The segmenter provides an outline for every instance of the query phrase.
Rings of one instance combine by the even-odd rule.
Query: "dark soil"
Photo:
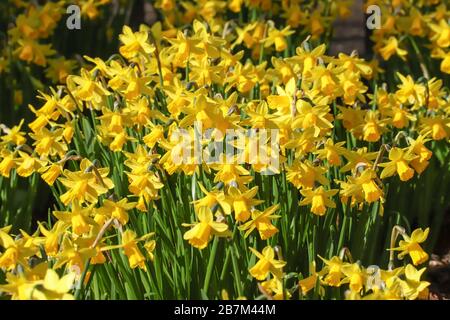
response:
[[[429,298],[432,300],[450,300],[450,227],[450,208],[447,209],[443,224],[441,229],[439,238],[435,249],[435,253],[431,257],[428,268],[428,278],[431,283],[430,288],[430,293]]]

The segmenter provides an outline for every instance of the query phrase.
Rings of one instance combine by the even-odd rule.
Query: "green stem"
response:
[[[218,244],[218,239],[216,236],[213,242],[212,249],[212,250],[210,255],[208,264],[207,269],[205,280],[203,288],[203,291],[206,293],[209,286],[212,273],[214,265],[216,255]]]
[[[77,288],[74,296],[75,298],[75,300],[79,300],[83,291],[83,284],[87,274],[87,272],[89,268],[90,263],[90,259],[89,258],[86,262],[85,266]]]

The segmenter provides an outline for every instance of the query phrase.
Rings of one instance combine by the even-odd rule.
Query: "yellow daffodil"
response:
[[[198,211],[197,216],[200,222],[192,224],[183,224],[183,226],[191,226],[192,228],[184,234],[183,239],[188,240],[191,245],[199,249],[204,249],[207,245],[213,236],[228,236],[229,234],[228,226],[226,223],[214,221],[212,212],[209,208],[205,207],[201,207]]]
[[[148,55],[155,51],[155,47],[148,42],[148,32],[141,30],[137,32],[133,33],[130,27],[124,26],[122,31],[123,33],[118,37],[123,44],[119,49],[120,52],[125,58],[130,59],[136,56],[140,51],[140,53]]]
[[[277,278],[280,279],[282,275],[282,268],[286,265],[285,261],[275,259],[275,253],[273,247],[267,246],[262,250],[262,254],[253,248],[249,248],[252,252],[252,253],[256,255],[259,260],[253,267],[249,269],[251,275],[258,280],[264,280],[270,273]]]
[[[19,125],[15,126],[10,129],[5,127],[1,128],[5,131],[6,134],[1,136],[2,143],[0,144],[9,143],[13,143],[16,145],[21,145],[25,143],[26,143],[25,133],[21,131],[24,121],[24,119],[22,119],[19,124]]]
[[[103,225],[106,219],[111,218],[117,219],[122,226],[128,223],[129,217],[127,211],[133,209],[138,203],[130,202],[125,198],[117,202],[109,200],[108,199],[103,202],[102,207],[96,210],[95,220],[99,225]]]
[[[412,178],[414,174],[414,170],[409,167],[409,162],[415,158],[407,149],[406,151],[397,147],[393,147],[389,152],[389,158],[390,162],[380,164],[380,166],[385,167],[381,173],[380,178],[383,179],[391,176],[397,173],[401,181],[407,181]]]
[[[60,176],[63,172],[63,167],[61,164],[57,163],[53,163],[53,164],[43,167],[38,170],[39,173],[41,173],[41,177],[49,186],[53,186],[55,182]]]
[[[78,201],[72,202],[72,207],[70,212],[54,211],[53,214],[58,220],[71,225],[72,230],[75,234],[80,235],[85,233],[89,233],[91,226],[95,221],[90,217],[92,213],[92,207],[85,208],[81,207]]]
[[[281,280],[275,277],[269,280],[267,280],[261,283],[262,288],[268,293],[271,294],[273,300],[279,300],[290,299],[291,297],[291,293],[283,288],[283,284]]]
[[[399,259],[403,259],[405,255],[409,254],[415,266],[422,264],[428,260],[428,255],[419,244],[423,242],[428,238],[429,228],[423,230],[420,228],[412,232],[411,236],[404,234],[402,236],[404,240],[400,240],[399,247],[393,248],[390,250],[402,251],[398,254]]]
[[[11,152],[6,149],[2,149],[0,154],[1,158],[0,165],[0,174],[4,177],[9,178],[10,176],[11,170],[16,167],[16,162],[15,153]]]
[[[426,281],[421,281],[421,275],[425,272],[426,268],[421,268],[423,269],[418,270],[414,267],[412,265],[408,264],[405,269],[405,276],[406,280],[401,282],[401,286],[402,294],[405,298],[410,300],[414,300],[419,297],[423,297],[428,298],[428,292],[427,287],[431,284]]]
[[[341,162],[340,155],[342,155],[345,153],[346,149],[342,147],[345,143],[346,142],[339,142],[335,144],[331,139],[327,139],[323,146],[323,149],[318,150],[315,152],[318,156],[319,159],[325,159],[332,165],[340,166]]]
[[[301,292],[302,295],[305,295],[310,291],[316,287],[320,278],[325,274],[326,270],[324,269],[319,272],[316,271],[316,266],[315,261],[312,261],[309,266],[309,276],[299,281],[299,285]],[[324,287],[319,287],[319,294],[323,294]]]
[[[407,51],[403,49],[402,50],[399,46],[398,40],[394,37],[390,37],[385,43],[383,47],[379,49],[379,51],[381,55],[384,60],[389,60],[391,56],[396,55],[400,57],[401,59],[406,60],[405,56],[407,55]]]
[[[60,278],[56,272],[52,269],[48,269],[42,282],[42,289],[34,291],[32,293],[33,300],[72,300],[75,298],[68,292],[73,289],[73,285],[75,280],[75,273],[69,273],[65,275]]]
[[[446,19],[441,19],[438,24],[429,24],[429,27],[433,30],[434,34],[434,35],[431,40],[436,42],[436,43],[439,47],[446,48],[450,46],[450,25],[444,20]]]
[[[251,216],[251,220],[245,223],[238,228],[242,231],[246,231],[244,236],[248,237],[254,229],[257,229],[259,233],[262,240],[265,240],[271,237],[279,231],[272,223],[271,220],[280,218],[281,216],[272,214],[279,208],[279,205],[274,205],[261,212],[257,210],[253,210]]]
[[[415,140],[411,138],[411,144],[409,148],[416,157],[409,163],[419,175],[425,170],[429,163],[429,161],[433,153],[429,149],[425,147],[425,143],[429,141],[429,139],[425,139],[423,136],[419,135]]]
[[[326,190],[321,186],[315,189],[304,189],[300,191],[304,198],[304,199],[300,201],[299,205],[307,205],[311,204],[311,212],[317,215],[321,216],[325,215],[327,208],[335,208],[336,204],[329,198],[333,196],[340,190],[334,189]]]
[[[318,166],[314,166],[311,162],[307,161],[303,162],[296,160],[291,167],[287,167],[287,177],[288,181],[292,183],[295,187],[300,188],[313,188],[316,181],[321,184],[326,186],[329,182],[323,175],[326,171],[326,169],[322,167]]]
[[[38,171],[44,164],[44,161],[42,161],[34,157],[29,155],[25,152],[19,151],[20,158],[16,158],[17,167],[16,169],[18,174],[22,177],[27,177]]]
[[[57,179],[69,190],[60,197],[62,202],[66,205],[76,200],[82,203],[86,202],[91,203],[96,203],[98,200],[98,196],[105,193],[114,187],[113,181],[108,178],[109,170],[108,168],[95,168],[88,160],[84,159],[80,165],[80,171],[74,172],[67,170],[63,172],[64,178]]]
[[[347,264],[342,266],[341,268],[342,272],[345,276],[343,280],[342,279],[341,284],[345,283],[349,283],[349,287],[352,292],[355,293],[360,293],[364,286],[366,278],[366,275],[362,268],[361,268],[359,264],[355,263],[351,264]]]
[[[344,276],[343,269],[342,269],[344,265],[346,265],[339,257],[335,256],[333,257],[329,260],[327,260],[319,256],[325,264],[326,266],[323,270],[326,275],[323,281],[329,286],[339,287],[341,285],[341,281]]]
[[[204,197],[197,200],[193,201],[194,207],[197,211],[202,207],[212,208],[215,204],[219,204],[223,210],[224,213],[228,215],[232,212],[232,208],[229,201],[228,201],[224,191],[215,190],[209,191],[199,182],[199,188],[205,195]]]
[[[250,217],[251,213],[251,207],[259,204],[264,202],[262,200],[254,199],[254,198],[258,191],[258,187],[255,187],[249,190],[242,192],[238,189],[234,187],[230,187],[228,191],[228,200],[234,211],[235,215],[235,219],[238,221],[243,222],[247,221]]]
[[[294,31],[290,29],[290,25],[280,30],[279,30],[275,28],[270,28],[269,31],[268,36],[267,38],[262,40],[264,44],[265,47],[269,47],[273,45],[275,45],[275,50],[278,51],[284,51],[287,47],[287,42],[286,37],[294,33]]]
[[[61,238],[64,232],[68,227],[69,225],[62,221],[57,221],[53,226],[52,230],[47,230],[43,224],[39,222],[39,229],[45,238],[44,246],[46,254],[51,257],[55,257],[58,252],[59,248],[60,237]]]

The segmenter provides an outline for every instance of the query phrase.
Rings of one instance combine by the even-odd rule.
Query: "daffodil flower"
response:
[[[402,236],[404,240],[400,240],[399,247],[393,248],[390,250],[401,251],[398,255],[398,259],[403,259],[406,255],[410,256],[415,266],[419,265],[427,261],[429,256],[422,248],[419,243],[423,243],[427,239],[429,232],[429,227],[424,230],[420,228],[412,232],[411,236],[404,234]]]
[[[262,250],[262,254],[253,248],[249,248],[259,259],[257,263],[253,267],[249,269],[251,275],[258,280],[264,280],[269,274],[269,273],[273,274],[276,278],[280,279],[282,276],[282,269],[286,264],[286,262],[281,260],[276,260],[274,250],[271,246],[267,246]]]
[[[427,287],[431,284],[426,281],[421,281],[421,277],[427,268],[423,268],[418,270],[410,264],[408,264],[405,269],[405,276],[406,280],[401,282],[401,288],[402,294],[406,299],[413,300],[417,299],[419,297],[424,297],[426,300],[428,297],[428,292]]]
[[[251,214],[251,220],[245,223],[239,227],[239,230],[246,231],[243,237],[248,237],[254,229],[257,229],[259,233],[262,240],[266,240],[272,236],[279,231],[272,223],[272,220],[280,218],[281,216],[272,214],[279,208],[279,205],[274,205],[261,212],[261,211],[257,210],[253,210]]]
[[[147,54],[147,55],[153,53],[155,50],[154,46],[148,43],[148,32],[143,30],[133,33],[130,27],[124,25],[122,32],[123,32],[119,37],[120,41],[124,44],[119,48],[120,53],[126,58],[129,59],[134,58],[138,53]]]
[[[228,201],[233,209],[235,216],[236,221],[246,222],[249,219],[251,214],[250,209],[253,206],[263,203],[263,201],[254,198],[258,191],[258,187],[255,187],[249,190],[241,191],[237,188],[231,186],[228,190]]]
[[[76,200],[80,202],[81,204],[86,202],[91,203],[98,203],[98,197],[114,187],[113,181],[106,177],[109,173],[109,168],[92,169],[92,165],[88,160],[84,159],[80,165],[80,171],[76,172],[72,172],[68,170],[64,170],[63,177],[59,178],[59,181],[69,190],[60,197],[62,202],[66,205]],[[97,170],[99,176],[97,177],[93,170]],[[91,168],[91,170],[87,169]]]
[[[197,214],[199,221],[198,223],[188,224],[182,224],[192,228],[183,235],[183,239],[188,240],[191,245],[201,250],[205,248],[213,236],[228,236],[230,233],[228,229],[228,225],[226,223],[214,221],[212,212],[209,208],[205,207],[200,207]]]
[[[385,167],[381,173],[380,178],[383,179],[391,176],[397,173],[401,181],[407,181],[412,178],[414,174],[414,170],[409,167],[409,162],[413,160],[416,157],[409,152],[396,147],[393,147],[389,152],[389,158],[390,162],[380,164],[381,167]]]
[[[379,51],[381,55],[384,60],[389,60],[391,56],[396,55],[400,57],[401,59],[406,60],[405,56],[407,55],[407,51],[399,47],[399,43],[397,39],[393,36],[391,37],[385,41],[384,46],[379,49]]]
[[[311,204],[311,212],[317,215],[321,216],[325,215],[327,208],[335,208],[336,204],[331,200],[329,198],[335,195],[340,190],[336,189],[326,190],[321,186],[315,189],[304,189],[300,191],[305,198],[299,202],[300,206]]]

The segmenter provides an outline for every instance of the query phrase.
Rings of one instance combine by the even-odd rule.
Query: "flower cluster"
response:
[[[40,176],[52,191],[55,206],[47,223],[39,222],[38,229],[31,235],[22,230],[15,240],[9,226],[0,230],[0,266],[6,273],[6,283],[0,289],[16,298],[67,298],[74,278],[78,281],[75,297],[96,295],[105,286],[104,279],[122,267],[118,281],[128,295],[131,286],[143,281],[147,295],[163,295],[163,286],[190,291],[190,279],[205,275],[203,295],[214,285],[220,287],[233,268],[234,296],[255,295],[256,289],[238,267],[243,266],[258,283],[259,291],[268,298],[291,298],[298,287],[302,297],[312,290],[326,297],[324,286],[337,287],[349,283],[348,298],[413,299],[424,296],[428,283],[419,279],[425,269],[418,270],[411,264],[381,271],[379,283],[368,283],[368,269],[337,256],[347,238],[348,219],[352,218],[360,236],[383,217],[389,185],[420,180],[432,161],[433,153],[447,151],[450,134],[450,97],[441,79],[415,77],[397,72],[395,85],[378,83],[378,68],[355,54],[326,55],[326,46],[316,40],[325,30],[320,12],[326,9],[346,16],[347,1],[327,7],[320,1],[308,11],[301,11],[297,1],[199,1],[195,4],[162,0],[155,5],[164,13],[164,21],[133,31],[129,26],[123,26],[118,53],[107,60],[85,56],[88,65],[77,74],[68,75],[65,84],[40,93],[41,105],[29,106],[35,117],[24,130],[24,121],[11,128],[3,126],[0,145],[0,174],[5,180]],[[399,259],[409,254],[415,267],[429,258],[419,244],[426,240],[429,230],[416,229],[410,237],[402,230],[403,239],[395,250],[400,250]],[[224,133],[230,129],[253,132],[274,129],[277,136],[266,136],[263,142],[271,146],[263,150],[279,160],[276,166],[253,156],[256,146],[246,134],[238,134],[230,140]],[[224,21],[222,13],[229,10],[238,16],[244,13],[283,17],[287,27],[276,28],[276,21],[254,19],[249,23]],[[303,26],[312,37],[296,44],[292,30]],[[197,160],[196,152],[210,155],[219,149],[216,161]],[[315,256],[328,256],[321,271],[315,272]],[[198,124],[211,135],[196,142]],[[311,265],[309,277],[303,279],[306,270],[296,263],[302,259]],[[181,143],[180,130],[190,137],[194,144]],[[318,250],[319,242],[326,242],[320,233],[328,235],[326,251]],[[216,145],[237,147],[238,153],[231,154]],[[286,282],[296,277],[302,279],[292,288],[286,288]],[[188,155],[186,161],[175,161],[180,152]],[[51,23],[35,37],[52,31]],[[240,161],[224,162],[224,157],[236,158]],[[189,27],[176,28],[180,20]],[[307,247],[308,255],[298,249]],[[199,13],[204,20],[195,19]]]
[[[412,45],[414,54],[418,55],[418,59],[425,67],[427,64],[424,58],[424,52],[427,48],[431,48],[430,54],[431,58],[440,60],[440,71],[447,74],[450,74],[450,26],[448,22],[449,15],[448,6],[444,1],[429,0],[425,1],[397,1],[375,0],[367,0],[366,6],[376,5],[380,8],[381,16],[381,24],[380,28],[373,31],[372,39],[374,43],[374,50],[381,56],[383,60],[388,60],[395,55],[401,59],[405,60],[413,53],[407,50],[407,45]]]
[[[411,300],[428,298],[428,287],[431,283],[420,280],[426,268],[418,270],[414,267],[428,261],[428,254],[421,248],[420,243],[424,242],[428,236],[429,230],[415,229],[410,238],[405,232],[402,235],[404,239],[400,241],[400,246],[397,248],[391,248],[392,251],[397,250],[401,251],[397,258],[402,259],[406,254],[410,256],[413,263],[393,269],[391,264],[387,270],[381,269],[375,265],[364,268],[359,261],[353,264],[351,254],[344,248],[341,256],[334,256],[328,260],[320,257],[324,264],[324,268],[320,271],[316,273],[314,261],[309,276],[299,281],[299,287],[303,295],[307,294],[311,290],[315,288],[319,285],[319,293],[324,294],[326,287],[339,287],[348,283],[348,290],[344,293],[347,299],[389,300],[406,299]],[[351,262],[345,262],[344,257],[348,258]]]
[[[0,74],[7,71],[8,66],[17,58],[25,62],[42,67],[47,67],[45,71],[47,78],[54,83],[63,83],[68,75],[73,72],[77,64],[76,61],[59,56],[49,41],[54,34],[59,22],[63,18],[66,13],[66,8],[71,4],[75,4],[79,6],[81,15],[86,16],[90,19],[94,19],[99,15],[99,11],[98,7],[108,4],[110,0],[95,1],[91,0],[70,1],[48,2],[41,6],[27,3],[23,1],[18,1],[8,0],[13,10],[19,12],[16,19],[14,26],[8,30],[8,47],[1,52],[0,61]]]

